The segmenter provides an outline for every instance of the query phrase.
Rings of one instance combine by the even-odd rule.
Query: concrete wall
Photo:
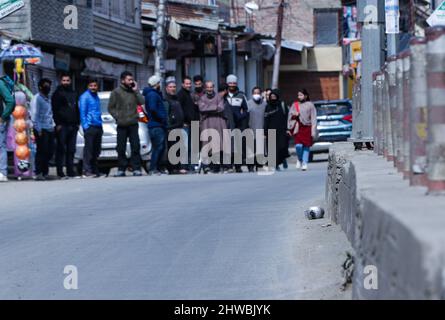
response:
[[[371,152],[356,152],[350,143],[342,143],[332,147],[330,152],[327,184],[326,188],[327,210],[331,219],[342,226],[355,251],[355,267],[353,281],[353,298],[358,299],[445,299],[445,197],[426,196],[426,189],[409,187],[408,182],[403,180],[401,175],[397,173],[389,162]],[[364,268],[369,265],[377,266],[378,274],[378,290],[367,290],[364,285],[366,278]]]

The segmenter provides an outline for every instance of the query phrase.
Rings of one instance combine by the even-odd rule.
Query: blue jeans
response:
[[[0,171],[3,175],[7,176],[8,170],[7,149],[6,149],[7,129],[7,124],[3,122],[3,123],[0,124]]]
[[[298,160],[304,164],[308,164],[309,160],[310,152],[310,147],[304,146],[302,144],[298,144],[297,146],[296,144],[296,149]]]
[[[152,153],[150,165],[150,171],[154,171],[159,170],[159,164],[162,158],[165,149],[166,139],[166,133],[164,129],[160,127],[157,127],[153,128],[149,128],[149,133],[152,145]]]

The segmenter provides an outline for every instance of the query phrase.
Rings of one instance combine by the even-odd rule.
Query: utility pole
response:
[[[232,34],[230,40],[231,55],[232,67],[232,74],[237,75],[237,54],[236,37],[233,31],[232,30]],[[235,0],[231,0],[231,12],[230,23],[231,27],[235,27],[235,25],[237,21],[236,17],[237,15],[237,10],[235,4]]]
[[[284,0],[280,0],[279,6],[278,9],[277,30],[276,37],[276,46],[275,44],[276,49],[275,53],[274,62],[272,82],[272,88],[274,89],[278,88],[279,82],[279,75],[281,59],[282,32],[283,28],[284,12]]]
[[[159,0],[157,11],[156,34],[156,40],[155,63],[155,75],[157,75],[162,79],[164,79],[165,73],[165,36],[166,14],[166,4],[167,0]]]

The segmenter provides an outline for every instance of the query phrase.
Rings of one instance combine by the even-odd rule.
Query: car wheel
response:
[[[309,156],[309,162],[313,162],[314,160],[314,154],[311,152]]]
[[[144,171],[148,174],[150,169],[150,161],[143,161],[143,165],[142,166]]]
[[[111,172],[111,168],[109,167],[99,167],[99,172],[102,174],[106,174],[104,175],[109,176],[110,172]]]

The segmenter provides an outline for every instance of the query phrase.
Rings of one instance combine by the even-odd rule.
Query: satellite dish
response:
[[[245,4],[245,9],[247,12],[251,12],[259,10],[259,8],[258,4],[254,1],[251,1]]]

